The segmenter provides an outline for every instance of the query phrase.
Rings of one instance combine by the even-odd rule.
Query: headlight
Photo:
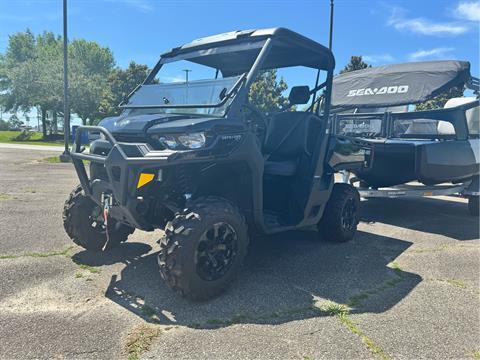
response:
[[[206,138],[204,133],[193,133],[191,134],[179,135],[178,138],[179,142],[184,146],[190,149],[196,149],[201,148],[205,146]]]
[[[206,135],[202,132],[198,132],[200,133],[195,133],[178,135],[174,136],[175,135],[169,135],[159,136],[158,140],[170,149],[195,149],[204,148],[206,141]]]
[[[159,139],[160,142],[164,144],[167,148],[172,149],[176,149],[179,145],[179,144],[174,136],[166,135],[168,136],[161,136]]]

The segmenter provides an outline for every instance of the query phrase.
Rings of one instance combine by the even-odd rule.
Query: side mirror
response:
[[[296,87],[292,87],[289,96],[289,100],[290,104],[294,105],[295,104],[305,104],[309,101],[311,94],[310,95],[310,90],[308,86],[294,86]]]

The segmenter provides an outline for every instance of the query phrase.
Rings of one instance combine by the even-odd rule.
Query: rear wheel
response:
[[[65,230],[73,242],[87,250],[96,251],[101,251],[107,242],[106,231],[101,207],[90,198],[84,194],[81,186],[77,186],[71,193],[64,206],[63,215],[63,222]],[[135,229],[119,222],[109,217],[108,222],[108,230],[109,240],[105,250],[116,247],[122,242],[126,241],[128,237]]]
[[[226,199],[215,197],[208,197],[195,200],[184,210],[176,215],[174,219],[167,224],[164,235],[160,241],[160,250],[158,256],[159,272],[170,288],[188,298],[195,300],[205,300],[217,296],[226,289],[240,269],[248,248],[248,237],[245,219],[237,207]]]
[[[359,220],[359,214],[360,198],[358,193],[354,187],[348,184],[342,183],[335,184],[331,195],[328,201],[322,218],[318,225],[318,229],[323,239],[335,242],[345,242],[351,240],[355,234]]]
[[[479,202],[480,200],[478,196],[469,196],[468,199],[468,208],[470,215],[475,216],[479,216]]]

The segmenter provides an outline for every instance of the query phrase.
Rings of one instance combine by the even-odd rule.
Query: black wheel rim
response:
[[[214,224],[201,235],[196,252],[196,267],[197,273],[203,280],[210,281],[218,280],[226,274],[232,266],[237,253],[238,245],[238,237],[234,228],[226,222],[220,222]]]
[[[355,229],[356,223],[356,204],[353,198],[349,198],[346,202],[343,208],[341,218],[341,224],[343,229],[347,231],[351,231]]]

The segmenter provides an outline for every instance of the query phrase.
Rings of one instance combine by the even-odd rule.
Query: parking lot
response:
[[[226,294],[210,302],[194,303],[180,298],[169,290],[160,279],[156,265],[157,240],[162,232],[147,233],[136,231],[125,244],[109,253],[91,254],[74,245],[64,232],[61,219],[63,202],[77,181],[72,164],[55,163],[51,160],[58,152],[8,148],[0,149],[0,358],[203,358],[298,359],[367,358],[394,359],[433,358],[480,359],[479,219],[468,215],[466,200],[459,198],[372,200],[362,201],[362,220],[355,240],[345,244],[320,243],[315,232],[293,232],[256,241],[252,246],[242,273]]]

